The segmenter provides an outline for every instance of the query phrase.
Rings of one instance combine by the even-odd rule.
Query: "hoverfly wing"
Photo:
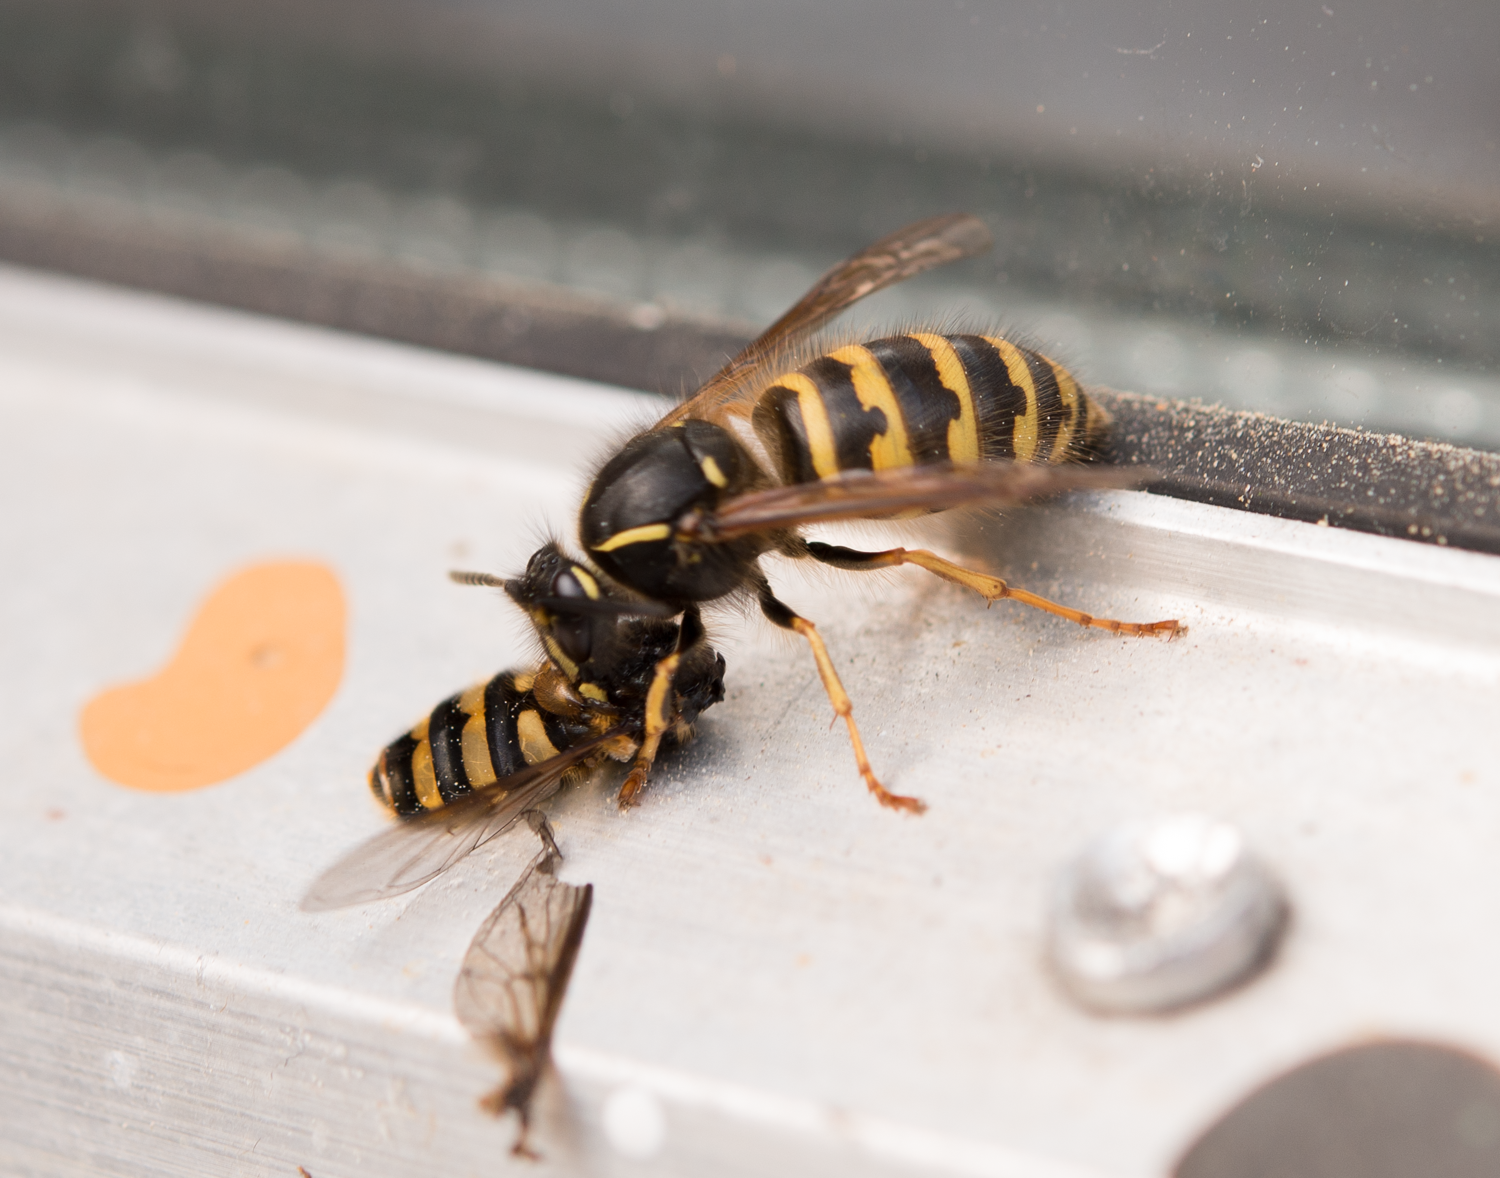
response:
[[[617,733],[612,730],[500,780],[438,810],[400,823],[363,843],[320,875],[300,902],[303,911],[325,911],[387,899],[415,889],[442,874],[474,850],[510,827],[526,810],[550,797],[559,787],[565,772],[601,750]]]
[[[756,376],[764,366],[785,355],[786,350],[815,332],[838,314],[866,296],[941,265],[981,253],[991,247],[993,239],[984,222],[969,214],[950,214],[913,223],[880,240],[829,270],[796,304],[720,370],[697,393],[664,416],[654,428],[661,428],[686,418],[707,418],[734,412],[736,403],[756,392]]]
[[[574,886],[557,879],[556,868],[561,857],[544,822],[539,832],[545,847],[476,933],[465,955],[454,989],[455,1015],[471,1036],[489,1048],[506,1070],[502,1083],[481,1105],[496,1115],[513,1108],[520,1118],[520,1133],[512,1152],[533,1157],[527,1145],[531,1101],[549,1060],[551,1036],[582,940],[591,905],[592,885]]]
[[[677,530],[708,542],[727,541],[752,533],[821,522],[887,517],[912,510],[939,511],[962,506],[1011,504],[1067,490],[1131,487],[1150,480],[1152,473],[1141,466],[1129,469],[1070,466],[1053,467],[1019,462],[998,462],[969,465],[924,465],[873,472],[848,472],[815,482],[793,484],[745,494],[725,502],[712,514],[684,517]]]

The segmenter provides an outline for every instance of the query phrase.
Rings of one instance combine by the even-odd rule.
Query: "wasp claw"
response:
[[[631,771],[622,785],[617,800],[618,809],[622,811],[632,808],[637,802],[639,795],[646,783],[646,774],[637,769]]]

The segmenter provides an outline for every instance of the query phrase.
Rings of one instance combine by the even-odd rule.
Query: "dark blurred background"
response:
[[[235,0],[0,0],[0,257],[675,393],[781,311],[826,265],[908,220],[942,211],[974,210],[996,230],[995,253],[871,300],[862,324],[926,316],[999,323],[1037,339],[1096,383],[1500,448],[1500,8],[1476,3],[1170,3],[787,0],[502,2],[242,3]],[[566,342],[568,324],[603,322],[596,353]]]

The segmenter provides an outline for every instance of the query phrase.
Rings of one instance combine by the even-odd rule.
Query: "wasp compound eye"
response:
[[[592,648],[592,626],[590,620],[579,615],[563,614],[555,617],[550,627],[551,634],[565,655],[575,663],[581,664],[589,658]]]

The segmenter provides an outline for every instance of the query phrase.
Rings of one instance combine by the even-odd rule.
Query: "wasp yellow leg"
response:
[[[646,783],[663,735],[672,727],[672,718],[667,711],[667,703],[681,658],[680,652],[676,652],[657,662],[646,700],[644,735],[631,770],[619,791],[618,804],[622,810],[631,807]]]
[[[886,789],[876,777],[870,764],[853,713],[852,702],[841,682],[822,639],[812,622],[798,615],[771,593],[768,586],[762,585],[758,602],[766,617],[775,624],[798,634],[808,642],[814,657],[822,684],[838,717],[844,719],[859,771],[868,788],[882,805],[914,813],[924,812],[927,806],[918,798],[895,794]]]
[[[678,725],[679,717],[673,692],[674,681],[683,653],[703,640],[706,634],[698,610],[694,605],[683,612],[674,653],[658,661],[646,699],[643,737],[632,768],[620,790],[618,804],[621,809],[629,808],[645,786],[663,736]]]
[[[1082,625],[1132,635],[1167,634],[1169,638],[1186,629],[1176,619],[1145,623],[1134,623],[1099,617],[1065,606],[1022,589],[1011,587],[1004,580],[968,569],[946,560],[929,551],[897,548],[875,553],[866,553],[809,540],[806,546],[809,555],[823,563],[848,570],[861,571],[895,567],[906,564],[921,567],[950,582],[972,590],[991,601],[1009,599],[1039,609]]]

